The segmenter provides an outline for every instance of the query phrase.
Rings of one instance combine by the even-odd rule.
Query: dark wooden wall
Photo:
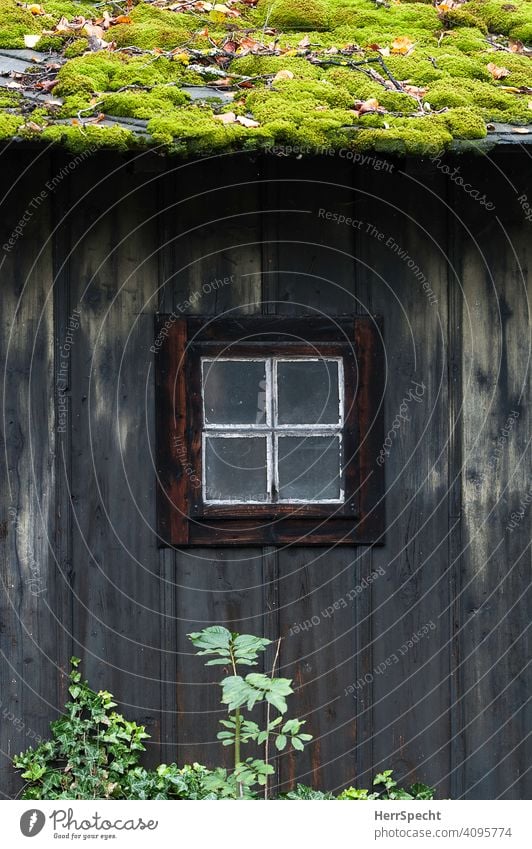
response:
[[[147,724],[151,737],[147,760],[220,762],[215,734],[220,713],[216,675],[191,652],[186,633],[215,622],[273,638],[282,635],[281,672],[295,681],[292,713],[304,717],[315,738],[304,755],[285,754],[277,760],[277,783],[298,781],[329,789],[369,782],[374,771],[392,766],[406,780],[434,783],[440,797],[530,798],[525,634],[530,620],[530,490],[526,399],[529,377],[527,274],[532,238],[517,196],[532,192],[524,153],[504,153],[452,162],[497,208],[489,212],[431,162],[394,161],[389,171],[332,157],[315,160],[237,155],[187,164],[144,154],[131,161],[102,153],[76,162],[73,154],[8,148],[0,154],[1,247],[29,209],[13,250],[0,250],[2,400],[0,536],[2,595],[0,627],[1,793],[10,798],[21,789],[9,759],[46,731],[66,700],[65,672],[72,653],[82,656],[84,672],[94,687],[111,689],[126,714]],[[388,431],[414,381],[423,385],[420,401],[410,401],[386,462],[386,544],[380,547],[159,549],[155,532],[153,315],[176,310],[196,291],[204,291],[191,310],[200,313],[380,313],[384,318],[387,359],[385,406]],[[68,424],[58,428],[62,362],[68,367]],[[320,207],[365,222],[359,230],[318,216]],[[66,360],[61,359],[74,309],[81,313]],[[430,297],[407,264],[410,256],[432,287]],[[232,275],[232,285],[202,289],[206,283]],[[400,648],[422,629],[429,632],[402,654]],[[47,189],[47,183],[74,161],[69,173]],[[372,572],[377,578],[359,593],[353,592]],[[385,244],[391,237],[407,259]]]

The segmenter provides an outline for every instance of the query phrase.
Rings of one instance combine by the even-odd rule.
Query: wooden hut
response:
[[[148,761],[221,763],[216,731],[222,712],[215,675],[193,653],[186,634],[214,623],[281,641],[280,673],[294,681],[296,710],[315,737],[302,755],[287,752],[276,759],[276,784],[285,789],[296,781],[328,789],[367,784],[381,768],[434,785],[440,798],[530,798],[525,635],[530,618],[530,488],[526,399],[529,377],[528,269],[531,261],[532,193],[525,107],[531,82],[524,4],[496,32],[476,0],[445,11],[410,2],[389,8],[368,1],[310,3],[311,21],[290,19],[289,3],[226,6],[239,15],[211,21],[211,41],[176,51],[191,16],[138,4],[129,23],[115,22],[99,33],[70,23],[66,32],[26,10],[14,36],[0,28],[4,146],[0,152],[2,355],[0,680],[2,796],[13,797],[20,787],[9,758],[42,737],[65,703],[69,657],[77,654],[93,687],[112,690],[125,713],[148,727]],[[21,37],[46,28],[31,70]],[[138,76],[139,60],[150,67],[152,82]],[[172,90],[163,110],[158,87]],[[194,31],[209,25],[196,13]]]

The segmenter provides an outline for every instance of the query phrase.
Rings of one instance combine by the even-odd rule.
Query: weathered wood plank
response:
[[[280,786],[285,790],[298,781],[320,787],[342,787],[357,780],[357,728],[355,707],[345,692],[357,676],[357,622],[355,597],[357,549],[321,546],[296,549],[286,546],[279,550],[277,556],[279,629],[283,639],[281,650],[281,674],[294,680],[296,691],[290,705],[290,712],[305,719],[314,739],[303,754],[289,752],[277,758]],[[338,225],[328,213],[352,217],[351,169],[329,161],[320,161],[318,178],[316,163],[312,161],[290,162],[267,159],[265,175],[268,180],[264,195],[263,310],[285,316],[312,315],[316,317],[358,313],[353,259],[354,233],[352,226]]]
[[[157,285],[156,226],[157,196],[156,175],[127,173],[120,159],[101,159],[99,172],[105,189],[95,183],[92,161],[77,174],[78,197],[83,198],[73,217],[72,253],[69,260],[73,299],[79,304],[80,324],[72,348],[72,470],[74,591],[76,600],[74,632],[90,680],[95,687],[113,690],[126,714],[145,723],[152,738],[148,745],[153,759],[159,758],[161,694],[162,634],[160,568],[155,526],[154,409],[152,356],[154,296]]]
[[[372,585],[371,635],[371,667],[356,696],[361,699],[371,689],[373,724],[373,771],[392,767],[408,781],[423,780],[437,784],[439,794],[448,792],[450,707],[449,692],[449,645],[450,628],[447,544],[449,526],[447,500],[448,381],[446,356],[447,314],[447,270],[445,252],[445,185],[430,165],[413,170],[408,164],[395,165],[394,170],[377,172],[370,168],[361,174],[355,210],[362,225],[357,230],[357,274],[366,294],[366,308],[384,315],[384,334],[386,355],[385,430],[388,435],[382,456],[386,472],[386,546],[373,551],[373,569],[383,572]]]
[[[230,164],[225,158],[223,176],[219,160],[204,161],[170,169],[165,180],[165,211],[162,219],[161,283],[163,287],[160,308],[180,315],[199,314],[218,315],[226,311],[236,314],[248,314],[257,310],[260,298],[261,236],[259,213],[259,190],[255,183],[256,167],[248,158],[236,157]],[[217,622],[241,631],[263,633],[262,609],[262,550],[239,546],[223,549],[198,547],[185,551],[175,551],[174,569],[176,622],[176,677],[177,755],[179,762],[199,760],[214,766],[229,756],[216,739],[218,723],[224,712],[220,708],[218,687],[211,682],[218,680],[219,667],[206,673],[201,660],[196,656],[185,634]]]
[[[468,798],[531,798],[530,752],[526,745],[532,717],[529,703],[530,679],[527,668],[530,653],[526,638],[531,617],[530,570],[530,506],[531,502],[529,449],[530,419],[527,404],[530,388],[530,357],[529,324],[530,283],[527,274],[532,262],[531,224],[526,221],[516,196],[531,193],[530,180],[515,159],[501,156],[496,162],[500,169],[489,168],[489,181],[482,163],[473,163],[470,174],[471,185],[485,189],[496,210],[485,210],[457,188],[454,195],[458,275],[463,287],[461,326],[463,351],[462,368],[463,400],[462,452],[463,456],[463,543],[461,555],[460,624],[458,636],[462,735],[464,740],[462,793]]]
[[[0,493],[0,549],[2,589],[0,621],[0,698],[2,707],[1,794],[9,797],[21,788],[9,759],[47,733],[49,720],[56,718],[61,699],[61,671],[65,668],[69,651],[68,590],[54,560],[53,544],[55,481],[54,457],[57,423],[54,418],[54,340],[52,283],[51,200],[47,182],[52,177],[49,157],[37,159],[21,153],[4,152],[0,160],[0,193],[2,213],[0,217],[0,245],[6,245],[0,256],[1,297],[0,354],[4,403],[0,431],[0,477],[3,483]],[[18,225],[18,236],[12,233]]]

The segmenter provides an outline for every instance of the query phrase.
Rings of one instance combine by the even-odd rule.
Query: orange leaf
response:
[[[400,36],[395,38],[391,45],[391,52],[395,54],[406,55],[412,51],[414,47],[414,43],[409,37],[405,36]]]
[[[507,68],[498,66],[493,63],[488,63],[487,68],[491,74],[493,78],[497,80],[502,79],[508,76],[510,72]]]
[[[459,5],[452,0],[442,0],[444,1],[436,5],[437,12],[444,13],[451,10],[455,8]]]

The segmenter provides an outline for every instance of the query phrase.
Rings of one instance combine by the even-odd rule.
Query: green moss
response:
[[[437,110],[443,108],[468,106],[470,102],[467,94],[461,92],[459,88],[446,80],[437,83],[430,87],[424,98],[425,101],[430,104],[432,108]]]
[[[481,17],[461,8],[456,8],[447,11],[442,17],[442,22],[448,27],[471,27],[476,28],[480,31],[486,33],[488,29],[486,24]]]
[[[323,0],[281,0],[259,0],[258,9],[263,17],[263,21],[272,27],[282,30],[325,30],[329,28],[330,22],[330,11],[329,4]]]
[[[34,33],[40,32],[41,27],[35,23],[33,15],[15,4],[14,0],[0,0],[0,47],[8,49],[24,48],[24,35]]]
[[[527,33],[532,35],[532,10],[528,0],[487,0],[473,0],[463,5],[463,9],[484,21],[490,32],[501,34],[518,38],[525,36],[524,40],[528,40]]]
[[[42,52],[54,52],[58,53],[62,51],[65,44],[69,39],[69,36],[55,35],[43,35],[35,48]],[[41,27],[37,27],[38,30]]]
[[[297,79],[318,79],[321,73],[322,69],[308,62],[305,58],[295,57],[285,57],[246,55],[248,56],[238,57],[231,62],[231,73],[238,74],[244,76],[258,76],[270,74],[275,74],[279,71],[289,69]]]
[[[405,155],[426,156],[438,154],[445,150],[452,142],[452,136],[447,129],[429,118],[414,119],[396,119],[395,124],[388,129],[380,129],[362,130],[357,133],[352,145],[355,150],[374,150],[378,152],[396,155]]]
[[[22,95],[17,91],[13,90],[4,88],[0,88],[0,109],[7,108],[11,108],[13,109],[20,105],[22,101]]]
[[[65,17],[70,20],[77,16],[82,16],[89,19],[95,16],[97,17],[101,15],[104,7],[100,6],[95,9],[95,6],[90,3],[84,2],[78,2],[78,0],[42,0],[41,4],[44,8],[47,16],[52,16],[55,22],[59,21],[61,17]],[[48,29],[48,22],[43,17]]]
[[[118,117],[132,117],[142,119],[149,119],[155,115],[163,114],[173,107],[184,105],[189,100],[185,94],[178,89],[163,86],[159,86],[149,92],[136,92],[132,91],[107,95],[99,108],[106,114]]]
[[[77,57],[83,55],[89,48],[88,39],[84,38],[78,38],[64,50],[64,54],[65,58],[69,59]]]
[[[4,141],[11,138],[16,135],[18,130],[24,122],[24,120],[21,116],[5,114],[4,112],[0,112],[0,140]]]
[[[370,97],[375,97],[379,98],[383,92],[382,86],[362,73],[353,69],[339,67],[328,69],[322,75],[324,80],[333,85],[340,87],[351,94],[353,100],[357,99],[364,100]]]
[[[387,110],[394,112],[411,112],[420,110],[417,100],[413,97],[395,90],[383,91],[381,88],[381,92],[377,97],[379,104]]]
[[[486,80],[492,79],[486,67],[486,63],[482,60],[470,58],[455,52],[439,54],[437,58],[438,69],[442,70],[452,77]]]
[[[260,0],[257,7],[238,3],[239,18],[230,18],[221,13],[179,13],[138,0],[130,14],[133,23],[110,27],[104,38],[117,42],[118,50],[92,52],[84,33],[42,36],[37,48],[60,50],[68,61],[60,70],[54,94],[64,99],[63,107],[46,107],[36,124],[98,111],[117,116],[146,119],[155,142],[179,153],[251,149],[281,144],[304,147],[373,147],[380,151],[421,155],[448,147],[452,138],[474,141],[483,138],[486,122],[531,123],[530,96],[518,90],[532,85],[531,61],[529,56],[495,51],[486,38],[487,31],[532,41],[532,0],[468,0],[445,15],[438,14],[431,1],[376,3],[372,0]],[[41,0],[47,15],[34,17],[12,0],[0,0],[0,45],[22,47],[24,35],[52,29],[61,16],[98,18],[106,7],[113,14],[118,7],[93,5],[75,0]],[[228,75],[255,77],[251,88],[241,88],[222,110],[251,115],[261,124],[257,129],[215,120],[221,103],[191,103],[181,87],[188,84],[199,85],[218,79],[219,68]],[[81,149],[90,145],[89,136],[98,143],[125,149],[133,140],[119,129],[92,125],[82,128],[67,126],[47,127],[43,134]],[[397,80],[427,89],[424,100],[433,110],[419,115],[416,99],[392,86],[385,69],[376,63],[355,66],[366,58],[376,61],[375,44],[392,50],[384,62]],[[287,51],[277,56],[239,55],[238,43],[244,34]],[[355,116],[354,101],[375,97],[386,112]],[[237,43],[235,56],[219,65],[212,53],[229,37]],[[393,41],[403,35],[414,43],[407,56],[393,53]],[[507,67],[510,75],[496,82],[486,67],[490,62]],[[20,101],[0,91],[0,109],[17,109]],[[273,77],[280,71],[289,70],[294,77],[273,82]],[[266,21],[277,30],[275,38],[261,31]],[[322,62],[316,64],[304,44],[308,42]],[[131,45],[146,51],[140,55],[120,49]],[[202,74],[189,67],[201,64]],[[303,32],[308,37],[300,47]]]
[[[441,122],[451,134],[454,138],[463,139],[477,139],[484,138],[487,134],[485,123],[480,115],[471,110],[469,107],[452,108],[441,116],[437,116]]]
[[[63,101],[62,105],[59,109],[59,118],[65,118],[77,116],[79,112],[87,110],[90,106],[91,102],[91,95],[85,92],[66,96]]]
[[[446,40],[445,47],[451,47],[455,50],[465,54],[476,54],[486,50],[487,45],[485,32],[481,29],[476,27],[466,27],[458,26],[458,27],[448,31],[450,35]]]
[[[109,147],[124,152],[137,146],[138,142],[133,132],[117,127],[102,127],[98,125],[88,125],[84,127],[69,125],[55,125],[44,129],[40,137],[45,141],[60,144],[76,154],[89,150],[95,150]]]
[[[198,20],[196,16],[175,13],[155,8],[142,2],[131,11],[130,16],[132,23],[115,26],[110,29],[107,36],[108,40],[115,41],[117,45],[122,47],[134,45],[144,49],[149,49],[159,48],[165,50],[171,50],[190,39],[191,33],[198,28]]]
[[[420,86],[429,84],[442,77],[443,72],[434,65],[429,59],[418,52],[415,52],[408,56],[401,56],[399,55],[387,57],[386,63],[390,70],[398,80],[408,80],[413,84]]]
[[[161,83],[181,82],[179,83],[192,82],[199,83],[203,82],[202,78],[190,72],[181,64],[162,56],[148,62],[145,57],[129,57],[125,54],[101,51],[97,53],[87,54],[69,61],[60,70],[58,76],[58,84],[54,92],[60,96],[85,92],[89,93],[113,91],[129,86],[138,86],[151,87]]]

